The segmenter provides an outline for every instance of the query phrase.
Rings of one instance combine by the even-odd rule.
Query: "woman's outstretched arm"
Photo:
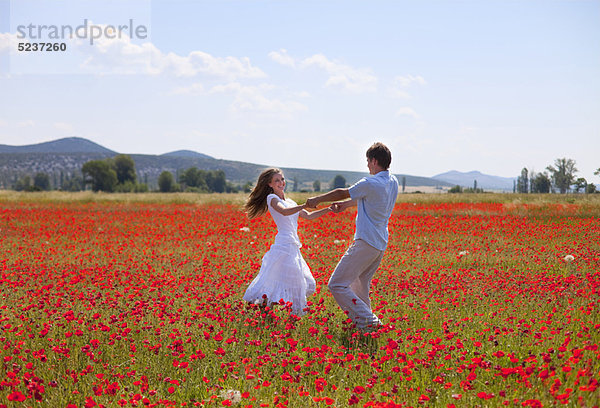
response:
[[[271,205],[276,211],[285,216],[293,215],[294,214],[304,209],[305,208],[305,204],[292,207],[285,207],[280,201],[275,198],[274,197],[271,201]]]
[[[331,211],[331,208],[327,207],[319,210],[313,211],[310,212],[305,209],[302,210],[299,215],[302,218],[309,220],[315,219]]]

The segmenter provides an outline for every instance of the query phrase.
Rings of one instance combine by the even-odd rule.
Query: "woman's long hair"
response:
[[[248,199],[244,206],[246,212],[249,219],[252,219],[262,215],[267,211],[267,196],[273,192],[273,190],[269,185],[273,176],[278,173],[283,174],[281,170],[277,168],[269,168],[261,173],[254,188],[250,194]]]

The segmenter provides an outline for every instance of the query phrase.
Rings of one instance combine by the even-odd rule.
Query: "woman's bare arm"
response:
[[[308,211],[304,208],[300,213],[300,217],[301,217],[308,220],[312,220],[317,218],[331,211],[331,208],[327,207],[328,208],[323,208],[319,210],[313,211]]]
[[[274,198],[271,201],[271,205],[276,211],[285,216],[293,215],[294,214],[304,209],[305,208],[305,204],[292,207],[285,207],[278,199]]]

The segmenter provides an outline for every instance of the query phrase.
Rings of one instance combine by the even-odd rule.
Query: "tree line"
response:
[[[54,189],[65,191],[79,191],[84,189],[83,177],[80,172],[75,171],[67,172],[61,171],[58,173],[52,173],[52,177],[44,172],[37,172],[34,176],[26,175],[17,179],[11,184],[13,190],[20,191],[46,191]]]
[[[147,183],[138,183],[135,168],[135,163],[130,156],[122,154],[110,159],[88,161],[83,165],[82,170],[85,186],[90,185],[93,191],[116,192],[144,192],[148,191]],[[194,167],[185,170],[179,174],[176,183],[171,172],[163,171],[158,178],[159,192],[174,192],[183,191],[188,192],[211,193],[238,192],[237,188],[226,181],[225,173],[221,170],[201,170]]]
[[[221,193],[231,193],[238,192],[239,188],[226,181],[225,171],[221,170],[202,170],[195,167],[191,167],[178,174],[176,179],[170,171],[164,171],[159,175],[158,182],[159,192],[177,192],[182,191],[189,192],[208,193],[212,192]]]
[[[81,191],[89,188],[94,191],[115,192],[145,192],[149,191],[147,182],[138,182],[134,160],[128,155],[120,154],[114,157],[101,160],[91,160],[83,164],[80,174],[74,173],[65,174],[61,172],[58,180],[56,174],[52,183],[49,175],[39,171],[34,176],[26,175],[15,181],[12,188],[18,191],[47,191],[60,185],[60,191]],[[558,192],[562,194],[569,192],[593,194],[600,192],[593,183],[588,183],[584,177],[577,177],[576,163],[573,159],[560,158],[540,173],[524,167],[514,183],[513,193],[550,193]],[[253,186],[250,181],[242,186],[236,186],[227,181],[224,170],[204,170],[193,167],[175,173],[164,171],[158,177],[158,191],[163,192],[233,193],[242,191],[250,192]],[[476,179],[472,188],[452,187],[448,193],[482,193],[484,189],[478,188]],[[337,175],[331,182],[330,189],[348,187],[345,178],[341,175]],[[317,179],[312,186],[314,191],[321,191],[321,182]],[[292,191],[299,191],[298,181],[295,177],[292,181]],[[402,181],[402,191],[404,192],[406,180],[403,176]],[[593,173],[600,176],[600,167]]]
[[[129,155],[121,154],[114,157],[98,160],[91,160],[83,164],[80,173],[75,172],[67,174],[60,173],[60,178],[51,181],[50,177],[47,173],[39,172],[33,176],[25,175],[13,183],[13,189],[20,191],[45,191],[53,189],[59,189],[63,191],[80,191],[88,189],[97,192],[145,192],[149,191],[147,182],[139,182],[137,175],[134,161]],[[193,167],[183,170],[179,170],[174,173],[167,171],[162,171],[158,178],[158,191],[163,192],[229,193],[244,192],[249,193],[254,186],[249,182],[241,186],[234,185],[226,180],[226,173],[222,170],[204,170]],[[331,183],[332,188],[345,187],[347,182],[343,176],[337,175]],[[293,191],[299,191],[299,182],[295,177],[290,186]],[[321,191],[321,182],[317,179],[312,186],[314,191]]]
[[[588,183],[586,179],[582,177],[577,177],[578,168],[577,170],[575,160],[564,158],[559,158],[555,160],[554,165],[547,166],[545,171],[537,173],[524,167],[515,182],[514,191],[518,193],[550,193],[559,192],[561,195],[570,192],[591,194],[599,192],[593,183]],[[600,167],[593,173],[600,176]]]
[[[101,160],[91,160],[83,164],[80,172],[65,173],[61,172],[59,179],[55,176],[52,182],[49,174],[42,172],[37,172],[34,176],[26,175],[15,181],[12,186],[15,191],[45,191],[53,189],[59,189],[63,191],[79,191],[90,189],[96,192],[100,191],[107,192],[149,192],[148,183],[138,181],[134,160],[128,155],[120,154],[114,157]],[[176,183],[171,172],[163,172],[159,178],[159,191],[175,191],[212,192],[235,192],[239,189],[225,180],[225,173],[221,170],[205,171],[193,167],[178,173]]]
[[[577,176],[578,169],[574,160],[565,158],[557,158],[553,165],[547,166],[545,170],[541,172],[535,172],[524,167],[515,181],[513,187],[513,193],[519,193],[523,194],[532,193],[542,194],[551,193],[556,193],[565,194],[569,192],[592,194],[600,192],[593,183],[589,183],[585,178]],[[473,188],[464,188],[458,185],[449,189],[447,193],[483,193],[483,189],[477,187],[477,182],[475,179]],[[600,167],[593,173],[600,176]]]

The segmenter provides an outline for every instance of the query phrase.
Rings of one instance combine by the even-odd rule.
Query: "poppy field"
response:
[[[298,319],[285,304],[265,309],[241,301],[244,290],[259,270],[261,259],[272,243],[277,229],[268,215],[249,222],[237,202],[173,202],[0,200],[0,407],[336,407],[598,407],[600,395],[600,202],[445,202],[441,200],[397,202],[389,225],[390,243],[372,286],[372,306],[385,325],[373,334],[355,332],[327,289],[327,280],[353,237],[355,211],[327,215],[313,221],[300,220],[301,250],[317,282],[317,292],[310,297],[306,315]]]

